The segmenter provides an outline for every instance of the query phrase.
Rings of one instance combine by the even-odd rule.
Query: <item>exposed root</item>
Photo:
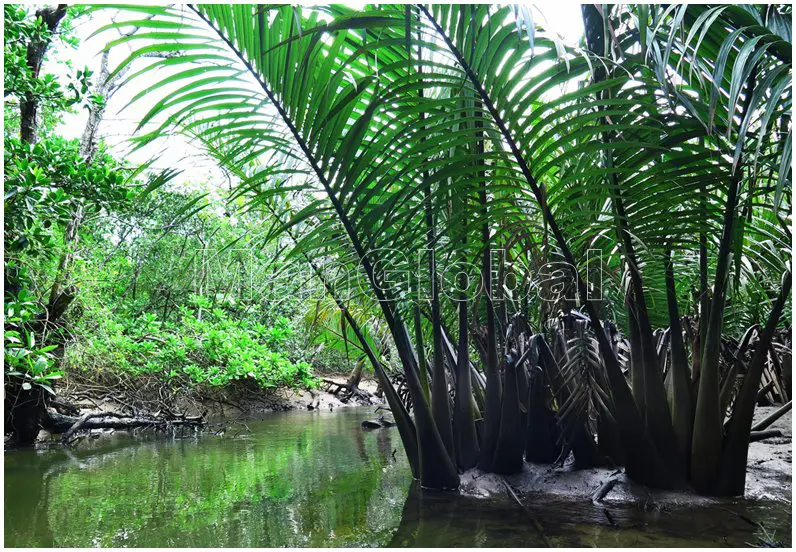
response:
[[[118,429],[153,428],[161,430],[166,430],[176,427],[202,427],[205,423],[203,416],[181,416],[177,417],[158,415],[150,417],[130,417],[108,412],[99,412],[87,413],[79,417],[64,415],[59,413],[53,409],[48,409],[48,419],[43,422],[43,427],[52,433],[62,433],[61,442],[66,445],[72,443],[77,432],[82,430],[101,429]]]
[[[322,378],[323,383],[322,387],[324,391],[334,394],[344,403],[348,402],[351,398],[356,397],[370,404],[372,404],[371,394],[361,389],[357,386],[352,386],[347,383],[338,382],[327,378]]]

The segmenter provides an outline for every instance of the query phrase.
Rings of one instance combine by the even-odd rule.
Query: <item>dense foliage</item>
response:
[[[67,62],[68,78],[58,78],[47,69],[60,61],[60,53],[78,46],[72,22],[84,8],[30,10],[22,6],[5,5],[4,258],[4,365],[11,407],[27,401],[17,394],[42,390],[54,395],[53,384],[67,374],[89,380],[111,376],[153,376],[179,387],[222,386],[236,380],[250,380],[263,389],[317,385],[309,361],[328,371],[349,371],[353,364],[333,338],[333,347],[324,349],[320,344],[328,341],[317,320],[306,322],[312,296],[301,292],[304,281],[278,276],[292,265],[278,256],[280,245],[263,240],[264,222],[254,214],[239,214],[241,203],[221,193],[200,193],[173,184],[177,170],[156,170],[152,163],[133,167],[110,154],[103,142],[93,143],[107,97],[106,74],[95,74],[87,68],[75,72]],[[64,115],[80,110],[91,112],[82,139],[66,139],[57,132]],[[35,105],[27,125],[30,135],[24,136],[25,105]],[[41,64],[31,63],[31,52],[41,55]],[[201,188],[205,184],[196,181],[189,189]]]
[[[281,352],[292,331],[286,318],[279,319],[275,328],[246,320],[232,320],[223,309],[207,309],[201,319],[192,308],[180,305],[174,322],[159,321],[156,315],[146,313],[137,318],[102,318],[85,342],[78,342],[70,348],[66,361],[67,368],[73,365],[76,370],[127,372],[134,375],[152,374],[178,380],[186,378],[194,384],[226,385],[232,381],[251,378],[264,388],[302,384],[309,387],[314,384],[308,363],[301,361],[293,363]],[[199,295],[195,300],[197,310],[211,303]]]

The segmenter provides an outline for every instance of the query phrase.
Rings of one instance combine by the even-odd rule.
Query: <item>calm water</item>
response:
[[[604,507],[585,502],[564,502],[545,497],[531,497],[528,513],[504,498],[488,500],[421,492],[411,484],[410,472],[395,428],[364,432],[359,426],[362,419],[373,417],[372,408],[320,413],[271,414],[265,421],[248,423],[251,433],[234,436],[236,429],[224,435],[174,440],[130,438],[121,434],[81,444],[74,450],[12,451],[5,454],[5,546],[251,547],[310,546],[597,546],[711,546],[757,544],[764,533],[753,523],[762,520],[768,532],[785,545],[790,543],[790,509],[778,504],[734,502],[718,508],[652,511],[637,507]],[[529,515],[537,519],[538,526],[530,522]]]

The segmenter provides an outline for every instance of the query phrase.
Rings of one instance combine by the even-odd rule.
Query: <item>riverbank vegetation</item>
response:
[[[54,57],[75,46],[74,17],[84,17],[82,8],[44,8],[36,13],[11,4],[5,7],[5,222],[4,233],[6,432],[25,443],[35,438],[40,426],[54,426],[46,409],[65,377],[96,390],[89,394],[95,399],[119,393],[139,408],[160,409],[156,395],[144,404],[125,394],[125,387],[157,389],[161,399],[189,389],[223,387],[246,381],[265,392],[283,387],[317,388],[321,380],[313,372],[354,372],[359,360],[353,347],[349,355],[335,330],[340,331],[321,296],[305,293],[305,303],[297,296],[304,282],[283,278],[278,290],[265,284],[292,267],[280,254],[280,245],[266,238],[270,222],[255,213],[243,213],[213,194],[173,185],[178,170],[131,165],[114,156],[99,138],[105,107],[123,83],[109,75],[108,58],[103,58],[101,74],[68,68],[70,80],[57,80],[53,73],[37,72],[35,55]],[[90,113],[81,139],[64,139],[57,131],[64,117],[81,109]]]
[[[90,370],[112,367],[214,384],[244,376],[268,385],[312,385],[310,343],[328,340],[336,354],[368,361],[386,395],[414,475],[427,488],[457,488],[460,473],[474,467],[504,475],[521,471],[524,462],[563,462],[573,454],[575,466],[622,465],[631,479],[654,488],[692,488],[704,494],[742,495],[754,406],[761,400],[789,401],[791,328],[791,11],[783,6],[582,6],[585,37],[577,48],[538,28],[528,8],[484,5],[321,6],[209,6],[123,8],[95,33],[129,54],[96,83],[137,88],[132,103],[148,101],[134,142],[142,148],[177,131],[201,145],[229,177],[228,190],[216,203],[226,216],[206,214],[207,196],[167,193],[171,172],[121,167],[84,144],[62,170],[35,169],[37,151],[56,138],[29,139],[25,105],[39,97],[36,71],[21,71],[19,135],[6,131],[6,213],[6,271],[7,351],[17,349],[5,371],[43,386],[71,361]],[[255,259],[247,290],[267,295],[243,302],[224,293],[237,273],[213,271],[216,284],[200,279],[200,294],[176,270],[213,239],[214,251],[245,251]],[[83,309],[84,340],[57,359],[41,334],[92,294],[102,299]],[[102,104],[79,72],[68,101],[97,111]],[[80,269],[94,273],[109,270],[108,283],[75,291],[68,283]],[[324,303],[300,301],[300,286],[310,279],[325,293]],[[314,327],[297,346],[287,328],[301,316]],[[82,231],[89,256],[77,264],[72,249]],[[47,39],[40,28],[5,50]],[[309,277],[274,280],[290,264]],[[141,268],[157,258],[169,279]],[[42,210],[60,213],[46,228]],[[225,226],[228,212],[245,223]],[[86,8],[91,15],[114,8]],[[51,22],[58,9],[39,18]]]

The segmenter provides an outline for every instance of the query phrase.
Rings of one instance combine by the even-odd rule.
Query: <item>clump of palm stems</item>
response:
[[[422,5],[374,5],[356,9],[335,6],[203,5],[135,8],[105,28],[136,28],[110,46],[130,45],[128,82],[146,75],[151,84],[133,100],[157,98],[141,123],[143,144],[174,130],[193,136],[237,179],[236,196],[250,198],[249,207],[268,210],[294,241],[293,252],[310,264],[376,372],[394,414],[414,474],[426,488],[457,488],[460,471],[475,467],[506,474],[521,471],[523,461],[562,462],[573,452],[576,465],[623,464],[630,477],[646,485],[728,495],[743,493],[749,433],[762,372],[771,361],[772,340],[783,315],[789,324],[790,266],[791,33],[789,8],[772,6],[583,6],[585,44],[573,49],[536,27],[526,7]],[[409,415],[364,327],[365,316],[380,318],[397,352],[413,415]],[[539,268],[563,262],[563,291]],[[742,337],[746,321],[757,325],[730,350],[731,362],[721,356],[728,336]],[[330,259],[346,269],[347,281],[323,262]],[[352,277],[363,284],[355,294],[348,293]]]

